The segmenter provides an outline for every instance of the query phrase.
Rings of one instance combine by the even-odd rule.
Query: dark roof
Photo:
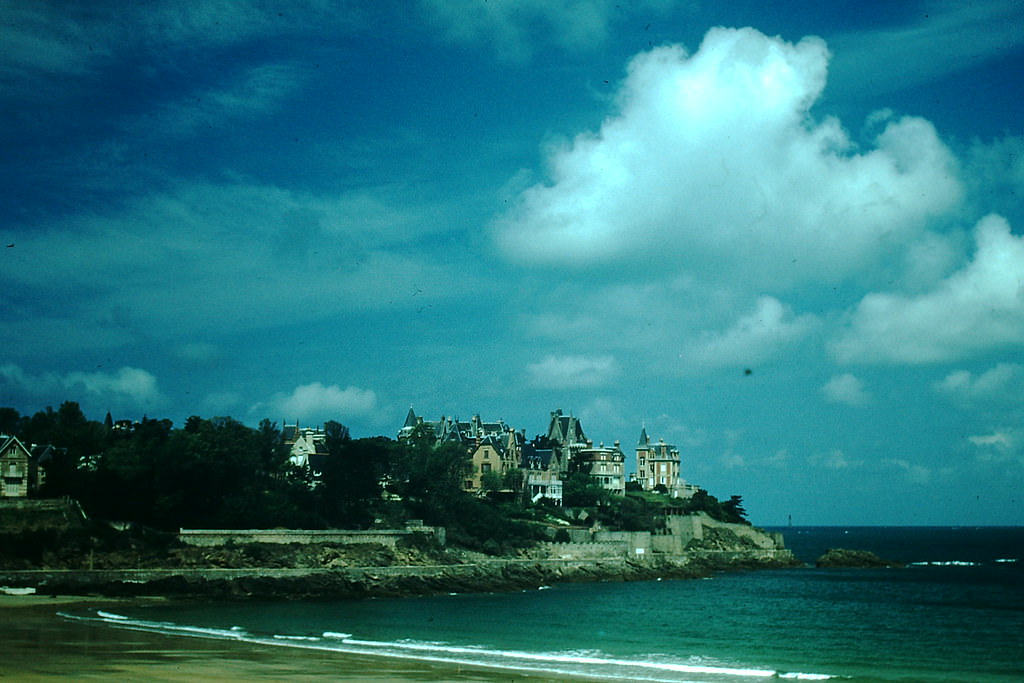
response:
[[[538,448],[536,444],[532,443],[525,443],[521,450],[521,466],[526,469],[547,469],[550,465],[553,454],[552,448]]]

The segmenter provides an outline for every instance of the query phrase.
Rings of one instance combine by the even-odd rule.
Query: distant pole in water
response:
[[[792,514],[788,515],[788,526],[791,527],[792,527]]]

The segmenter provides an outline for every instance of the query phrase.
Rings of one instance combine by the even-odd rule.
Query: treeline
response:
[[[308,469],[292,466],[280,427],[265,419],[254,429],[228,417],[206,419],[193,415],[178,429],[170,420],[146,418],[126,429],[116,429],[109,418],[102,423],[87,419],[76,402],[64,402],[56,411],[50,408],[25,417],[12,408],[0,408],[0,433],[17,435],[25,444],[45,444],[55,447],[42,466],[46,474],[40,497],[75,497],[91,517],[116,521],[128,521],[167,531],[183,528],[368,528],[374,525],[402,527],[410,518],[445,527],[452,543],[496,553],[507,552],[541,538],[542,528],[508,509],[507,503],[479,499],[461,490],[468,463],[465,450],[454,444],[437,445],[427,429],[402,443],[383,437],[352,439],[347,428],[335,421],[325,424],[327,455],[316,483]]]
[[[564,509],[545,503],[523,507],[518,495],[495,492],[482,498],[461,490],[470,465],[465,448],[453,443],[437,444],[429,427],[420,426],[410,439],[400,442],[383,437],[352,439],[347,428],[336,421],[325,424],[327,454],[316,482],[308,470],[291,465],[280,427],[265,419],[254,429],[228,417],[206,419],[193,415],[178,429],[167,419],[145,419],[125,429],[116,429],[109,416],[103,423],[87,419],[76,402],[64,402],[56,411],[50,408],[25,417],[12,408],[0,408],[0,433],[15,434],[25,443],[53,445],[49,461],[43,463],[46,476],[40,495],[47,497],[76,497],[90,516],[103,519],[129,521],[172,532],[180,528],[368,528],[374,525],[401,526],[409,519],[422,519],[426,524],[446,527],[452,543],[495,553],[505,553],[544,537],[544,522],[565,515]],[[636,530],[656,528],[665,504],[682,505],[651,494],[610,495],[586,474],[577,472],[567,477],[564,493],[566,507],[591,508],[591,517],[613,527]],[[724,521],[745,521],[738,496],[723,504],[703,491],[685,503],[688,511],[704,510]]]

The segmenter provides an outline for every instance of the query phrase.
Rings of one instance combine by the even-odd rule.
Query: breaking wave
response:
[[[662,681],[673,683],[698,681],[739,683],[769,680],[827,680],[834,677],[827,674],[777,671],[763,668],[727,665],[697,657],[672,659],[661,656],[633,659],[617,658],[598,651],[574,651],[534,652],[495,649],[478,646],[454,645],[450,643],[409,640],[382,641],[357,638],[351,633],[325,631],[318,635],[298,634],[257,634],[240,627],[216,628],[140,619],[98,610],[94,615],[76,615],[62,612],[58,613],[64,619],[83,623],[171,635],[237,641],[261,645],[330,651],[349,654],[371,655],[467,666],[571,676],[590,676],[613,680]]]

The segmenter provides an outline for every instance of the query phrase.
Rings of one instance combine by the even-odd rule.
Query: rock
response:
[[[815,566],[821,568],[880,568],[903,567],[902,563],[887,560],[870,551],[844,549],[829,549],[815,561]]]

